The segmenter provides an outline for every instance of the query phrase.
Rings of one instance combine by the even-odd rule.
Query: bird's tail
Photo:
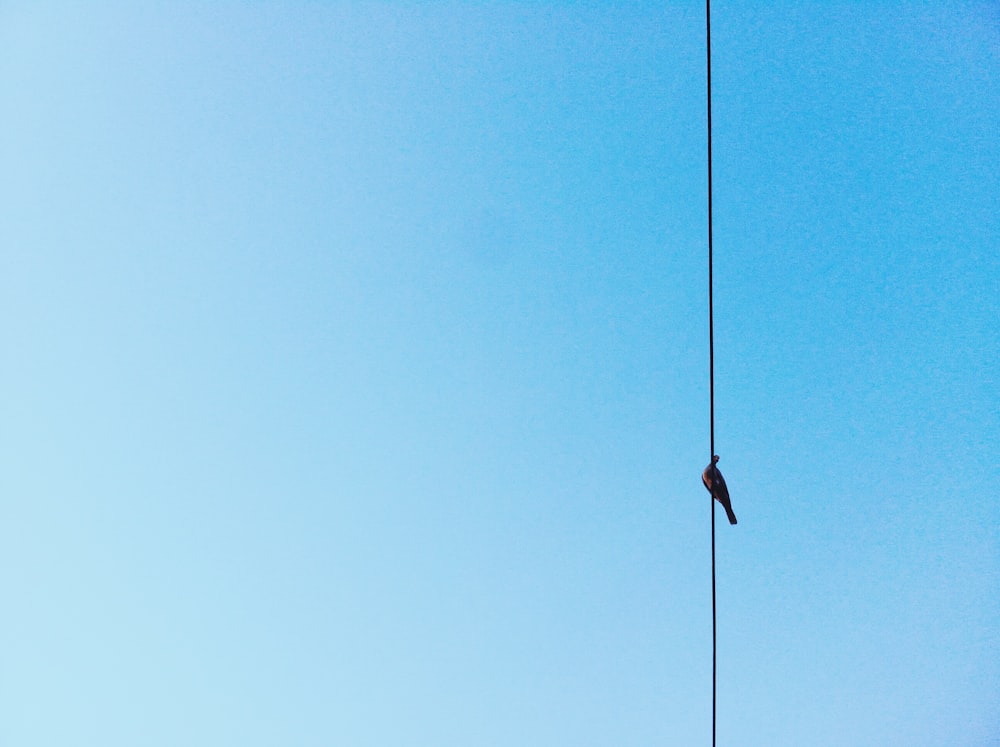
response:
[[[725,510],[730,524],[735,526],[737,523],[737,519],[730,505],[723,505]]]

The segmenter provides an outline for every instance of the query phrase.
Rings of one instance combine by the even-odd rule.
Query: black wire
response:
[[[711,51],[710,0],[706,0],[706,62],[707,118],[708,184],[708,279],[709,325],[710,411],[710,447],[709,464],[713,464],[715,451],[714,442],[714,330],[713,307],[713,263],[712,200],[712,120],[711,97]],[[716,746],[716,685],[717,663],[716,585],[715,540],[715,500],[709,490],[711,509],[711,554],[712,576],[712,648],[713,652],[712,673],[712,746]]]

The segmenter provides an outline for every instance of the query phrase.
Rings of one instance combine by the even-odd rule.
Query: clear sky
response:
[[[701,3],[28,2],[0,2],[0,594],[0,745],[54,746],[633,747],[711,743],[710,501],[699,480],[709,456],[704,10]],[[1000,7],[994,2],[717,2],[713,8],[715,193],[716,443],[740,525],[717,525],[719,745],[973,747],[1000,744],[1000,381]]]

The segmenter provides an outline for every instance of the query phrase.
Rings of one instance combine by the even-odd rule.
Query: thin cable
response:
[[[712,199],[712,119],[711,96],[711,41],[710,18],[710,0],[706,0],[706,55],[708,190],[708,285],[709,319],[710,417],[710,447],[709,464],[713,464],[712,460],[715,454],[714,439],[714,329],[713,306],[713,222]],[[712,613],[712,648],[713,652],[712,671],[712,747],[716,746],[716,694],[717,656],[716,589],[715,534],[715,500],[710,490],[711,518]]]

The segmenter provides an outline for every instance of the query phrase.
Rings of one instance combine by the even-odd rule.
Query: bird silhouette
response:
[[[737,520],[732,508],[728,489],[725,480],[716,465],[719,460],[718,455],[713,455],[711,464],[706,467],[702,475],[702,481],[706,488],[712,495],[725,509],[728,519],[731,525],[737,525]]]

